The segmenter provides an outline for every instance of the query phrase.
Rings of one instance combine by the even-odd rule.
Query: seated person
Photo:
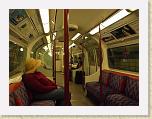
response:
[[[45,75],[40,72],[37,71],[38,67],[42,66],[41,60],[38,60],[31,58],[30,59],[26,61],[25,68],[25,72],[22,77],[23,82],[25,86],[32,96],[34,100],[54,100],[56,103],[56,105],[60,105],[63,106],[64,104],[64,89],[60,87],[59,87],[52,81],[48,79]]]

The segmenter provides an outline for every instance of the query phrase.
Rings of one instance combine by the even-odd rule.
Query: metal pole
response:
[[[99,26],[99,57],[100,61],[99,59],[100,63],[100,78],[99,76],[100,84],[100,96],[102,96],[102,82],[101,84],[102,76],[102,61],[103,63],[102,53],[101,42],[102,38],[101,40],[100,26],[100,23]]]
[[[53,40],[53,65],[52,65],[53,66],[53,79],[55,82],[56,83],[56,40],[55,39]],[[55,31],[56,19],[57,18],[57,9],[55,14],[55,24],[54,24],[54,31]],[[54,33],[54,32],[53,33]],[[54,35],[54,34],[53,34]],[[55,37],[55,36],[54,36]]]
[[[84,50],[82,46],[82,70],[84,73]]]
[[[69,69],[70,67],[69,76],[69,80],[72,81],[72,65],[73,61],[72,54],[72,46],[70,50],[71,51],[70,56],[70,65]]]
[[[70,105],[70,101],[69,88],[69,32],[68,25],[69,15],[69,11],[68,9],[64,9],[64,102],[66,106]]]

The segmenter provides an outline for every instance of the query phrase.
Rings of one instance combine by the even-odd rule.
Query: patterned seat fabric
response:
[[[134,80],[128,77],[127,78],[127,79],[125,91],[125,95],[128,97],[137,101],[139,101],[139,80]]]
[[[9,95],[9,105],[11,106],[15,106],[16,105],[14,97],[14,94],[12,93],[10,94]]]
[[[91,99],[95,102],[100,102],[97,104],[104,105],[113,105],[122,106],[120,105],[128,106],[139,105],[139,81],[137,76],[134,80],[132,76],[129,76],[115,72],[109,72],[103,71],[102,76],[101,84],[102,82],[101,88],[101,92],[100,89],[100,82],[90,82],[86,84],[86,88],[88,96]]]
[[[16,84],[11,84],[13,85],[13,89],[12,86],[10,86],[11,88],[9,96],[9,105],[12,106],[30,106],[28,105],[33,106],[53,106],[55,105],[54,101],[50,100],[44,100],[31,102],[28,96],[27,91],[23,83],[24,82],[20,82],[20,84],[17,84],[17,87]]]
[[[106,100],[105,101],[105,105],[116,106],[138,106],[139,104],[139,80],[135,80],[129,77],[127,77],[125,91],[123,94],[115,94],[107,96]]]
[[[18,106],[24,105],[25,106],[30,104],[28,95],[24,85],[22,81],[21,84],[16,90],[14,93],[15,101]]]
[[[51,100],[45,100],[43,101],[36,101],[31,103],[30,106],[55,106],[55,102]]]
[[[105,105],[110,106],[137,106],[140,104],[138,102],[126,96],[119,94],[114,94],[107,96],[105,101]]]
[[[92,97],[96,98],[96,101],[100,103],[104,101],[107,95],[117,93],[117,92],[110,88],[104,85],[102,85],[101,89],[102,91],[100,95],[100,83],[96,82],[89,82],[88,84],[87,82],[86,88],[88,93],[91,94]]]
[[[86,84],[86,90],[90,93],[94,95],[94,96],[98,98],[99,96],[100,98],[100,83],[98,82],[90,82]]]
[[[126,81],[126,77],[124,76],[119,75],[115,74],[114,75],[112,72],[111,77],[109,80],[109,87],[120,93],[124,93]]]

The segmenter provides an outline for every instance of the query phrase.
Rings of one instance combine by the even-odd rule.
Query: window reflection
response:
[[[23,67],[26,57],[25,59],[26,55],[26,51],[27,52],[26,48],[23,48],[23,47],[16,44],[10,41],[9,42],[9,71],[10,75],[9,73],[10,76],[15,74],[18,73],[22,72],[24,67],[24,65]]]

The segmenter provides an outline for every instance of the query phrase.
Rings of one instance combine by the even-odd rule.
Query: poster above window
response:
[[[134,30],[128,25],[126,25],[122,27],[117,29],[116,30],[111,32],[117,39],[129,36],[130,35],[136,34]]]
[[[108,34],[104,35],[105,36],[101,39],[105,42],[106,42],[116,39],[111,35],[113,34]]]

